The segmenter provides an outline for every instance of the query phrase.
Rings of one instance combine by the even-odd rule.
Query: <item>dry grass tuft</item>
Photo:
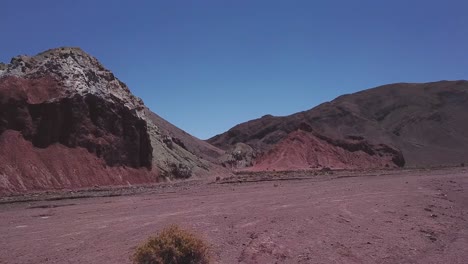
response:
[[[206,264],[210,263],[209,252],[209,247],[205,242],[194,234],[182,229],[176,225],[173,225],[162,230],[158,236],[149,238],[145,243],[138,247],[133,257],[133,262],[136,264]]]

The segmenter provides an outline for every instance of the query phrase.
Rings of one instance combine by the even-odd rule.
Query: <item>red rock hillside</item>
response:
[[[218,169],[210,160],[215,160],[222,152],[216,148],[187,134],[156,115],[146,108],[140,99],[132,95],[126,85],[116,78],[95,59],[78,48],[60,48],[47,51],[32,57],[20,56],[13,58],[11,63],[0,68],[0,194],[12,194],[31,191],[68,188],[80,188],[107,185],[122,185],[157,182],[162,178],[184,178],[205,175]]]
[[[404,161],[401,153],[385,145],[373,146],[362,140],[354,140],[332,141],[322,136],[315,135],[306,131],[299,130],[291,133],[284,139],[256,160],[255,166],[250,169],[260,171],[273,169],[283,171],[292,170],[329,168],[338,169],[359,169],[382,168],[395,168],[403,165]]]

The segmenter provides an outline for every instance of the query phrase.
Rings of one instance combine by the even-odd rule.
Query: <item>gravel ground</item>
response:
[[[416,170],[373,172],[345,172],[316,175],[304,173],[295,176],[278,173],[230,177],[216,182],[193,182],[185,184],[167,184],[163,187],[137,188],[133,191],[90,191],[73,196],[58,193],[3,199],[0,205],[0,263],[130,263],[130,258],[136,246],[168,225],[174,223],[198,233],[210,243],[214,263],[466,263],[468,255],[468,171],[463,168],[433,170]]]

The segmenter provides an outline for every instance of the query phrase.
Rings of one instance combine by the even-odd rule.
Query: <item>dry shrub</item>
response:
[[[182,229],[176,225],[173,225],[162,230],[158,236],[149,238],[145,243],[138,247],[133,257],[133,263],[138,264],[205,264],[209,263],[209,247],[205,242],[194,234]]]

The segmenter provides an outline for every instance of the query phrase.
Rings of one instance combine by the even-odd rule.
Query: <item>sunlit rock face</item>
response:
[[[79,48],[63,47],[46,51],[34,56],[18,56],[13,58],[9,64],[0,64],[0,139],[0,152],[5,154],[0,156],[0,193],[14,193],[35,190],[88,187],[96,185],[124,185],[159,181],[163,178],[202,176],[218,167],[208,160],[214,161],[221,152],[216,148],[187,134],[156,115],[146,108],[141,99],[133,95],[125,84],[118,79],[95,58],[89,55]],[[20,147],[10,149],[13,141]]]

